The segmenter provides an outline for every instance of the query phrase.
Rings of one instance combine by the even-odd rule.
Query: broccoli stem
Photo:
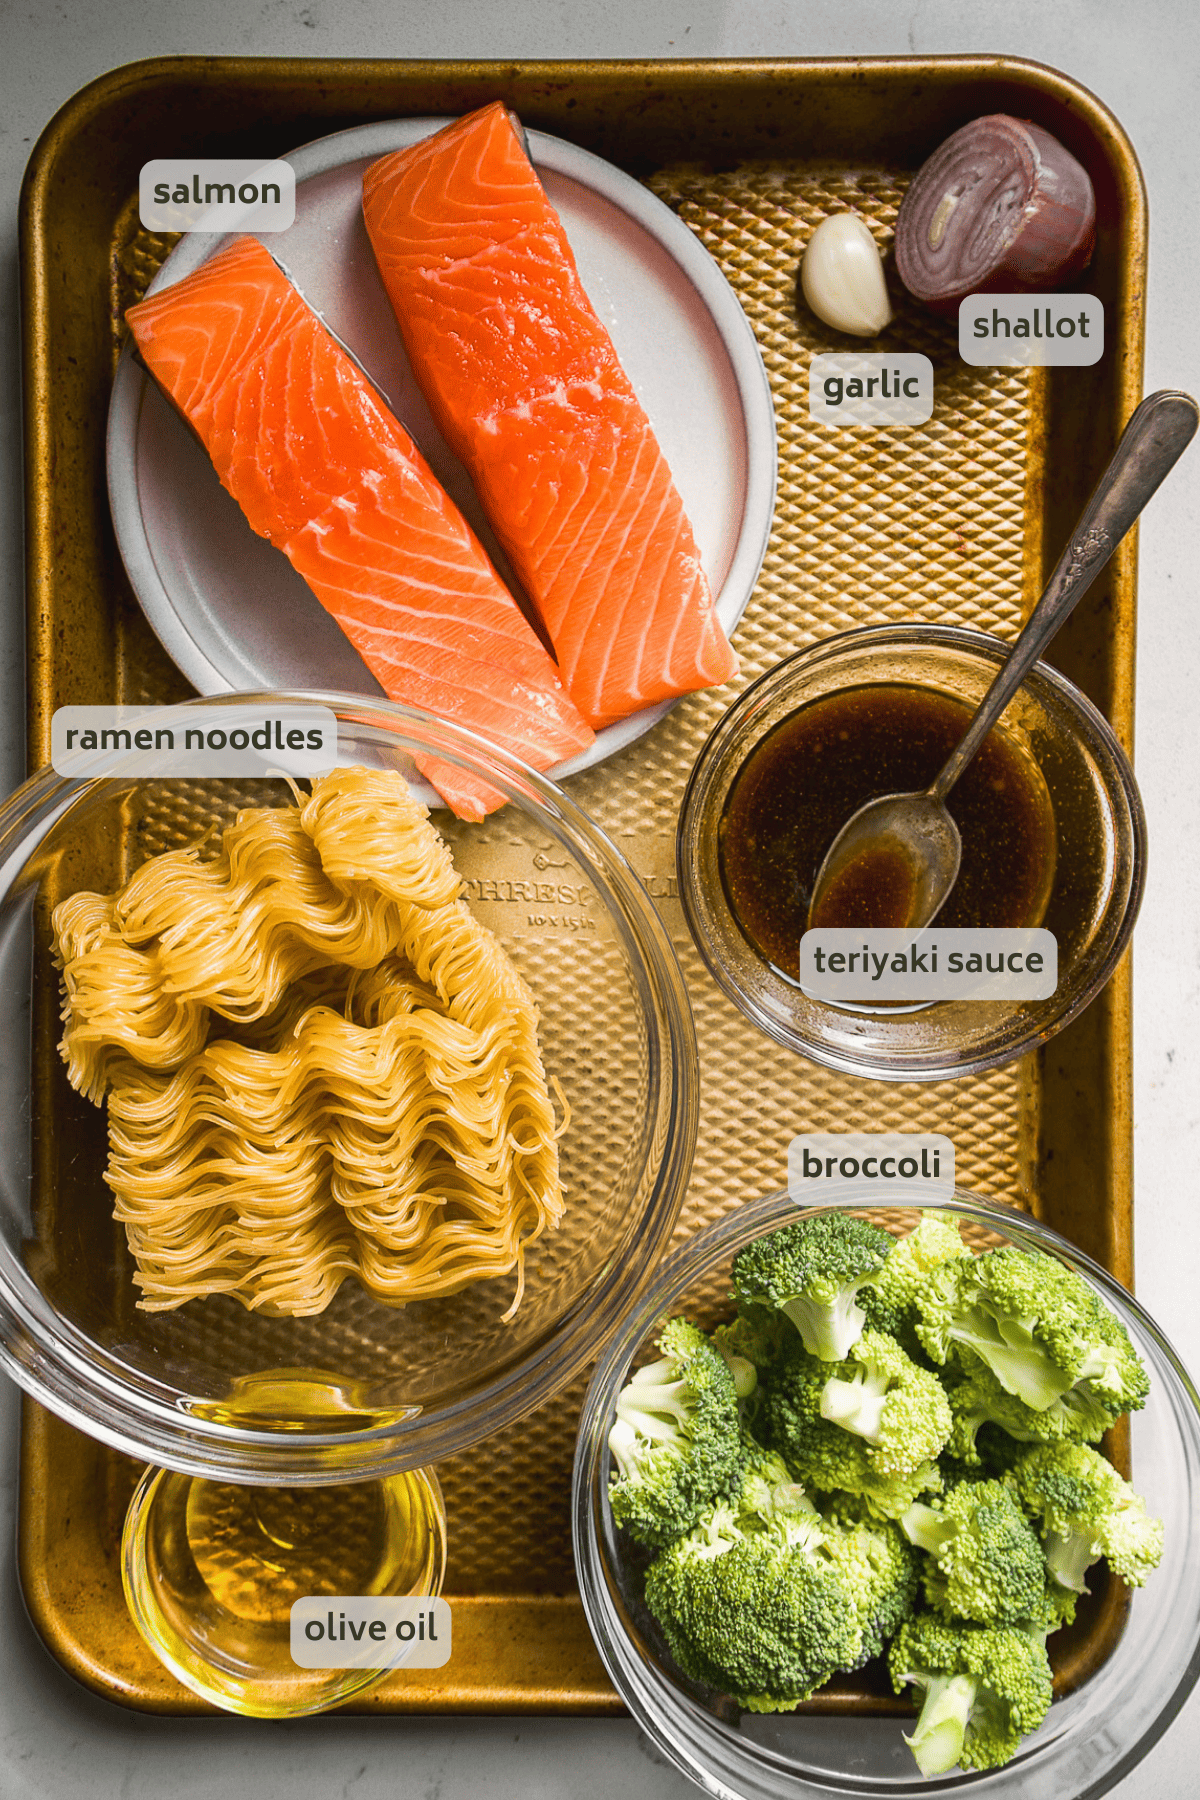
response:
[[[879,1444],[882,1435],[884,1407],[890,1390],[888,1378],[864,1373],[849,1381],[832,1376],[822,1390],[820,1401],[821,1416],[873,1444]]]
[[[677,1372],[678,1365],[672,1360],[666,1360],[639,1370],[617,1398],[616,1419],[609,1435],[609,1447],[617,1462],[621,1479],[626,1479],[636,1470],[648,1445],[660,1446],[680,1443],[689,1413],[687,1382],[661,1380],[662,1375]]]
[[[758,1374],[755,1365],[745,1357],[718,1346],[733,1378],[735,1393],[738,1399],[745,1399],[755,1392],[758,1381]]]
[[[925,1689],[925,1697],[915,1730],[911,1736],[904,1735],[921,1772],[926,1777],[947,1773],[957,1765],[961,1757],[965,1734],[976,1695],[977,1682],[974,1677],[962,1674],[950,1676],[911,1672],[904,1678]]]
[[[645,1438],[657,1443],[667,1443],[677,1440],[690,1415],[692,1400],[689,1384],[680,1377],[678,1361],[669,1357],[639,1369],[619,1395],[616,1404],[617,1419],[634,1425]]]
[[[855,1302],[858,1283],[843,1290],[833,1302],[826,1304],[796,1295],[780,1308],[798,1329],[808,1353],[824,1361],[843,1361],[861,1335],[866,1323],[866,1314]]]
[[[617,1463],[620,1477],[626,1479],[637,1470],[646,1452],[647,1439],[657,1445],[672,1443],[680,1436],[676,1428],[667,1421],[651,1418],[637,1423],[625,1418],[616,1421],[609,1435],[609,1448]]]
[[[1088,1592],[1084,1579],[1087,1569],[1099,1558],[1100,1550],[1090,1533],[1074,1532],[1066,1536],[1051,1531],[1046,1537],[1044,1543],[1047,1568],[1059,1585],[1077,1593]]]
[[[627,1385],[631,1387],[657,1386],[663,1384],[676,1384],[680,1375],[680,1364],[674,1357],[664,1357],[635,1371]]]
[[[631,1386],[622,1391],[616,1406],[617,1416],[635,1421],[641,1426],[644,1421],[648,1435],[653,1435],[654,1421],[665,1424],[668,1420],[679,1426],[686,1422],[689,1415],[689,1391],[686,1382],[651,1384],[635,1388]]]
[[[909,1542],[931,1555],[936,1555],[954,1534],[954,1525],[947,1520],[942,1512],[920,1502],[915,1502],[901,1517],[899,1522]]]
[[[976,1305],[950,1327],[949,1336],[973,1349],[991,1368],[1003,1387],[1036,1410],[1044,1411],[1071,1389],[1072,1381],[1053,1365],[1030,1338],[1030,1322],[998,1318],[982,1305]]]

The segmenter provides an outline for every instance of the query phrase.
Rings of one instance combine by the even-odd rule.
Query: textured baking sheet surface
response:
[[[865,218],[886,252],[904,184],[893,174],[750,165],[720,176],[685,167],[661,171],[648,185],[690,225],[723,269],[752,321],[772,384],[779,439],[779,489],[774,527],[760,580],[734,640],[742,668],[737,683],[683,700],[653,734],[571,783],[573,795],[611,835],[646,881],[672,931],[690,988],[700,1049],[702,1096],[699,1146],[678,1235],[699,1229],[749,1197],[785,1185],[787,1141],[799,1130],[914,1130],[943,1132],[954,1141],[960,1183],[1007,1204],[1031,1204],[1037,1097],[1032,1064],[1020,1063],[977,1077],[929,1085],[867,1082],[819,1068],[767,1040],[714,986],[690,940],[675,893],[674,835],[684,783],[708,733],[740,687],[807,643],[857,626],[912,619],[964,625],[1012,638],[1020,626],[1041,549],[1026,489],[1042,432],[1039,377],[1034,372],[975,369],[958,360],[955,328],[918,309],[891,283],[899,318],[884,340],[931,357],[938,403],[927,426],[894,431],[835,429],[812,421],[807,405],[810,356],[848,347],[796,301],[796,271],[805,243],[823,216],[852,208]],[[448,1595],[555,1594],[574,1590],[568,1507],[575,1428],[583,1388],[577,1384],[509,1432],[439,1466],[449,1521]],[[114,355],[125,333],[121,319],[174,242],[142,232],[129,214],[129,238],[114,260]],[[129,669],[127,700],[162,700],[160,671],[143,663]],[[540,994],[537,927],[527,927],[523,972]],[[498,821],[496,853],[518,874],[524,871],[521,844],[507,844]]]

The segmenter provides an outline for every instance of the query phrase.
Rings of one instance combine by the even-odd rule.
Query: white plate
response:
[[[640,183],[605,161],[561,139],[530,131],[529,151],[567,232],[585,285],[658,436],[693,526],[723,627],[730,634],[748,602],[765,553],[774,504],[776,463],[774,416],[767,378],[751,328],[731,287],[689,228]],[[119,362],[110,409],[107,447],[109,494],[118,543],[133,589],[163,646],[203,696],[229,691],[319,689],[378,695],[383,689],[284,555],[254,533],[187,426],[127,349]],[[370,161],[434,133],[446,120],[422,118],[382,122],[329,136],[288,155],[297,177],[295,224],[262,240],[388,399],[520,598],[520,593],[465,473],[434,425],[412,373],[362,222],[361,178]],[[667,701],[604,729],[585,753],[550,772],[558,777],[589,767],[638,738],[670,709]],[[194,232],[183,239],[150,286],[153,294],[189,274],[229,239]]]

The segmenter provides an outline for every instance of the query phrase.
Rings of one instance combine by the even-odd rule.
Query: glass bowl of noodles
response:
[[[336,768],[308,790],[261,758],[262,775],[182,780],[153,757],[80,778],[43,771],[0,807],[0,945],[5,1044],[0,1363],[37,1400],[93,1437],[170,1470],[237,1483],[308,1486],[380,1478],[441,1460],[514,1423],[580,1374],[639,1295],[674,1228],[695,1148],[698,1058],[685,987],[668,935],[639,880],[603,832],[554,784],[467,732],[393,703],[331,694],[258,694],[204,700],[204,708],[326,706],[336,720]],[[413,803],[438,803],[421,769],[462,795],[487,791],[507,803],[476,824]],[[72,988],[64,1036],[62,962]]]

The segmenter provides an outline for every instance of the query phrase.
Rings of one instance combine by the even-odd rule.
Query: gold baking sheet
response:
[[[784,1185],[787,1140],[799,1129],[924,1129],[953,1138],[961,1183],[1004,1203],[1033,1208],[1126,1281],[1130,1279],[1128,971],[1039,1057],[954,1083],[881,1085],[823,1070],[779,1048],[752,1028],[711,983],[686,933],[674,886],[674,828],[684,783],[704,738],[739,686],[813,639],[858,625],[905,619],[949,621],[1012,637],[1140,390],[1145,211],[1136,164],[1116,125],[1084,90],[1034,65],[966,58],[829,63],[479,66],[178,60],[117,71],[78,97],[51,123],[31,165],[23,206],[28,453],[31,764],[46,760],[51,710],[68,702],[177,699],[188,691],[145,625],[120,570],[103,501],[103,423],[123,308],[142,288],[169,245],[137,230],[136,167],[151,154],[269,154],[350,123],[404,113],[456,113],[500,94],[532,125],[571,138],[633,170],[678,211],[720,262],[753,322],[772,384],[779,428],[780,498],[763,574],[735,639],[743,670],[738,684],[683,701],[649,737],[572,782],[572,793],[628,853],[668,922],[688,978],[700,1047],[703,1104],[695,1171],[679,1229],[688,1234],[752,1195]],[[1054,129],[1094,171],[1101,211],[1094,281],[1106,302],[1111,351],[1094,370],[1003,372],[964,367],[951,328],[912,306],[890,340],[934,360],[938,405],[929,426],[898,432],[832,431],[807,417],[809,355],[846,346],[793,303],[798,254],[821,216],[853,206],[886,244],[905,180],[939,140],[970,116],[1008,109]],[[447,1594],[455,1608],[455,1655],[448,1669],[394,1676],[360,1710],[616,1711],[575,1595],[567,1509],[579,1388],[560,1396],[510,1433],[440,1466],[450,1529]],[[124,1609],[115,1554],[135,1466],[27,1404],[21,1466],[20,1565],[31,1613],[58,1659],[100,1691],[150,1711],[204,1711],[141,1646]],[[548,872],[501,816],[484,834],[456,831],[456,854],[481,913],[522,938],[523,968],[537,990],[539,947],[572,923],[537,894]],[[1055,660],[1100,704],[1127,745],[1131,730],[1134,558],[1127,545],[1056,646]]]

